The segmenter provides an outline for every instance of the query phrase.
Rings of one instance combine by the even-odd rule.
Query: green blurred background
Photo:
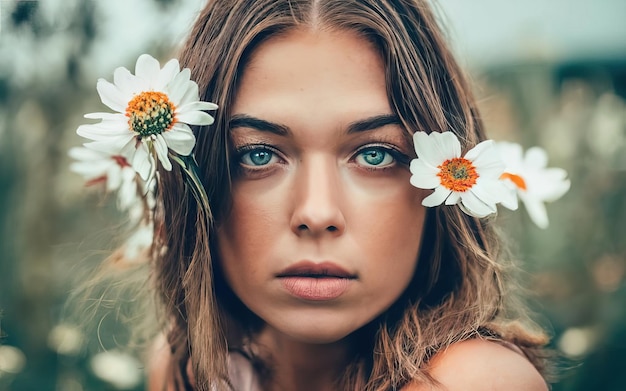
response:
[[[85,190],[82,178],[68,171],[67,149],[82,142],[75,133],[84,113],[104,110],[94,88],[98,77],[111,78],[115,66],[133,67],[137,55],[146,52],[164,60],[173,56],[204,0],[52,0],[30,1],[0,0],[0,390],[138,390],[144,387],[141,358],[136,350],[125,349],[132,337],[128,324],[145,322],[135,290],[124,290],[114,277],[67,305],[71,293],[87,279],[125,234],[123,218],[115,211],[114,200]],[[549,151],[550,165],[567,169],[573,187],[559,202],[547,205],[551,225],[546,231],[534,227],[524,212],[502,212],[498,218],[521,260],[537,319],[553,336],[552,345],[564,358],[557,391],[626,389],[626,165],[626,0],[529,0],[522,2],[495,0],[439,0],[439,9],[448,27],[450,41],[475,83],[490,138],[520,142],[526,148],[538,144]]]

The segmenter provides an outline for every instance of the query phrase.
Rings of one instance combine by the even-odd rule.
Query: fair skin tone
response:
[[[270,360],[275,373],[268,390],[334,390],[332,383],[348,361],[352,343],[351,334],[385,311],[407,287],[415,269],[425,215],[421,202],[428,193],[410,186],[408,164],[414,149],[388,103],[382,60],[367,41],[349,32],[298,30],[269,40],[257,48],[244,72],[232,112],[231,133],[238,168],[233,181],[233,206],[231,215],[218,229],[219,259],[229,285],[246,306],[267,324],[256,343],[259,353]],[[432,360],[432,375],[449,390],[545,390],[545,383],[529,362],[517,352],[487,341],[474,340],[456,344]],[[163,365],[157,360],[151,384],[163,384],[154,374]],[[416,384],[405,387],[405,391],[430,390]]]
[[[410,173],[406,165],[413,149],[388,102],[382,63],[368,44],[349,35],[302,31],[271,39],[256,50],[244,72],[233,110],[231,134],[240,168],[233,181],[233,207],[230,217],[218,230],[219,257],[228,283],[245,305],[266,322],[267,326],[260,338],[276,369],[276,389],[326,390],[337,371],[347,360],[350,342],[345,338],[388,308],[406,288],[415,269],[425,211],[421,203],[424,193],[409,184]],[[305,269],[290,273],[290,268],[297,267],[306,261]],[[318,266],[316,278],[301,276],[315,273]],[[335,273],[333,267],[344,270]]]

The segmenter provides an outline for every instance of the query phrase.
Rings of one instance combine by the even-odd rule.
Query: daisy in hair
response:
[[[199,101],[198,85],[190,79],[190,70],[186,68],[181,71],[178,61],[174,59],[169,61],[161,68],[159,62],[149,55],[143,54],[137,60],[134,75],[123,66],[114,70],[113,83],[100,79],[97,84],[97,89],[103,103],[115,112],[111,113],[92,113],[84,116],[90,119],[101,119],[99,123],[82,125],[77,130],[78,134],[94,142],[86,144],[89,148],[126,157],[134,169],[147,181],[154,175],[157,160],[167,170],[171,170],[172,166],[168,155],[172,151],[180,156],[190,156],[195,145],[195,137],[188,125],[209,125],[213,123],[213,117],[204,111],[217,109],[214,103]]]
[[[417,156],[410,164],[410,170],[412,174],[410,181],[413,186],[423,189],[434,189],[434,192],[424,199],[422,205],[429,207],[434,207],[442,204],[449,205],[458,205],[466,213],[475,217],[485,217],[496,212],[498,203],[504,202],[512,208],[516,208],[517,204],[515,197],[500,179],[505,167],[492,140],[487,140],[478,144],[462,156],[460,142],[453,132],[427,132],[418,131],[413,135],[414,145]]]

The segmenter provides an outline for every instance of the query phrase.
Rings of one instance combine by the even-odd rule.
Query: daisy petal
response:
[[[455,205],[461,201],[461,194],[463,193],[456,192],[452,192],[449,197],[445,200],[445,204],[448,205]]]
[[[110,172],[109,170],[107,177],[106,190],[109,192],[114,191],[118,189],[122,183],[122,174],[121,170],[111,170]]]
[[[193,133],[188,127],[186,129],[179,126],[175,126],[175,128],[170,131],[164,133],[163,136],[168,147],[177,153],[183,156],[189,156],[195,144],[195,137]]]
[[[485,140],[475,145],[474,147],[467,151],[464,157],[469,160],[474,161],[482,154],[484,153],[484,151],[495,146],[495,144],[493,140]]]
[[[483,178],[479,178],[475,186],[470,191],[484,203],[493,206],[494,210],[496,204],[504,201],[508,205],[512,207],[518,203],[511,198],[516,198],[516,193],[512,191],[502,180],[491,180]]]
[[[508,194],[505,197],[504,196],[500,202],[503,206],[510,210],[517,210],[518,208],[518,202],[517,191],[515,187],[509,187],[505,185],[507,190],[508,190]]]
[[[121,92],[126,95],[125,101],[127,101],[135,94],[139,91],[146,90],[149,88],[148,83],[144,80],[133,75],[132,75],[130,71],[124,67],[118,67],[114,72],[114,83]]]
[[[110,124],[111,128],[104,127],[99,124],[95,124],[91,125],[83,125],[79,126],[77,130],[77,134],[81,136],[95,141],[104,140],[111,138],[124,137],[128,137],[132,138],[133,134],[128,131],[128,129],[116,129],[112,127],[116,125],[111,125]]]
[[[478,144],[466,153],[465,158],[473,162],[479,175],[478,176],[496,179],[504,172],[505,165],[498,151],[495,147],[495,143],[491,140],[487,140]]]
[[[437,176],[438,170],[437,168],[430,166],[426,164],[420,159],[413,159],[410,164],[410,171],[412,175],[410,179],[410,183],[415,187],[422,189],[433,189],[440,185],[440,178]]]
[[[146,146],[142,142],[134,153],[131,163],[132,166],[144,181],[148,181],[151,176],[151,174],[154,170],[153,166],[154,166],[152,157],[150,155]]]
[[[102,103],[114,110],[124,114],[128,100],[125,94],[121,91],[113,84],[103,79],[99,79],[97,83],[97,90],[100,96]]]
[[[185,105],[192,102],[197,101],[199,98],[199,88],[198,86],[195,82],[191,81],[187,83],[187,89],[181,99],[181,104]]]
[[[461,156],[461,147],[457,137],[454,133],[449,131],[439,133],[437,132],[430,133],[434,134],[437,145],[440,150],[447,154],[447,159]]]
[[[134,145],[134,137],[121,136],[119,137],[111,137],[106,139],[94,141],[89,143],[84,144],[85,147],[111,155],[119,155],[121,151],[125,150],[129,145]]]
[[[190,112],[177,113],[177,118],[182,122],[192,125],[208,125],[213,124],[214,120],[212,116],[202,111],[188,111]]]
[[[186,68],[176,75],[176,76],[167,86],[167,90],[172,101],[177,105],[182,106],[192,101],[197,101],[199,96],[197,84],[189,80],[190,78],[190,70]],[[195,96],[192,95],[195,90]],[[191,89],[191,93],[187,91]]]
[[[498,151],[502,160],[505,162],[507,171],[516,172],[519,170],[520,162],[522,162],[523,156],[523,150],[522,146],[516,143],[500,141],[495,143],[496,148]]]
[[[135,70],[135,75],[140,78],[148,82],[150,87],[153,87],[155,82],[158,77],[160,70],[160,66],[159,62],[155,58],[151,56],[146,54],[142,54],[137,60]]]
[[[138,138],[133,137],[133,138],[129,140],[126,144],[119,149],[119,155],[123,157],[128,161],[126,162],[132,162],[133,157],[136,151],[136,149],[143,144],[136,139]]]
[[[74,162],[70,164],[70,170],[84,177],[88,180],[92,179],[97,177],[108,176],[107,172],[113,169],[115,169],[114,164],[110,159],[104,157],[100,159],[102,160],[80,161]]]
[[[424,163],[434,167],[436,167],[441,164],[446,160],[460,156],[460,145],[453,133],[449,132],[440,133],[434,132],[427,134],[424,132],[418,131],[413,136],[415,150],[419,159],[423,159]]]
[[[102,153],[98,151],[92,150],[82,147],[73,147],[68,151],[68,155],[72,158],[79,161],[90,160],[100,159],[108,155]]]
[[[529,168],[542,169],[546,167],[548,162],[548,158],[547,154],[545,150],[539,147],[530,147],[526,152],[524,159],[524,165]]]
[[[94,113],[88,113],[84,115],[84,118],[91,119],[99,119],[107,121],[112,121],[125,122],[129,119],[124,115],[126,114],[118,113],[110,113],[100,112],[96,112]]]
[[[157,135],[154,139],[153,143],[157,156],[163,167],[166,171],[171,171],[172,167],[171,163],[168,156],[168,147],[165,141],[161,135]]]
[[[165,89],[170,81],[173,80],[180,71],[180,66],[178,60],[172,59],[165,64],[158,74],[157,80],[155,82],[154,88],[161,91]]]
[[[179,112],[192,111],[200,111],[215,110],[219,107],[217,105],[211,102],[207,102],[199,101],[196,100],[185,104],[183,106],[179,106],[178,109]]]
[[[563,170],[558,168],[553,168],[549,169],[545,169],[541,176],[537,175],[537,178],[528,178],[528,194],[542,201],[549,202],[555,201],[564,195],[569,189],[571,184],[569,180],[562,178],[567,173]]]
[[[494,206],[486,204],[475,195],[472,190],[471,190],[462,194],[461,200],[464,211],[468,214],[475,217],[482,218],[494,213],[498,210]]]
[[[551,202],[555,201],[563,196],[570,189],[571,185],[570,180],[563,180],[565,181],[555,183],[551,190],[551,193],[544,196],[544,201]]]
[[[134,170],[129,168],[122,171],[121,173],[122,179],[122,183],[119,189],[118,196],[118,208],[121,210],[127,210],[138,200],[137,189],[137,183],[135,180],[136,174]]]
[[[85,124],[90,127],[108,131],[110,132],[123,131],[128,134],[132,134],[132,131],[130,130],[126,121],[120,121],[105,119],[98,123]]]
[[[530,197],[526,197],[520,194],[520,197],[524,204],[526,210],[531,220],[537,226],[542,229],[546,229],[549,225],[546,208],[543,202],[537,200]]]
[[[422,205],[428,207],[432,207],[441,205],[451,193],[451,191],[442,186],[438,186],[440,187],[435,188],[434,192],[427,197],[422,201]]]

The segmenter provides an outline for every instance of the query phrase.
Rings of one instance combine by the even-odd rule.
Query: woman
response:
[[[421,202],[432,192],[411,186],[408,162],[415,157],[411,135],[416,132],[455,132],[465,151],[484,139],[482,125],[467,82],[448,49],[426,0],[211,0],[199,16],[179,59],[199,85],[202,99],[219,104],[214,125],[197,130],[196,155],[212,213],[206,225],[204,212],[185,189],[180,170],[161,172],[155,283],[167,315],[167,341],[154,352],[150,389],[319,390],[481,390],[545,390],[541,348],[546,338],[525,328],[511,310],[507,282],[491,220],[474,218],[451,206],[425,208]]]

